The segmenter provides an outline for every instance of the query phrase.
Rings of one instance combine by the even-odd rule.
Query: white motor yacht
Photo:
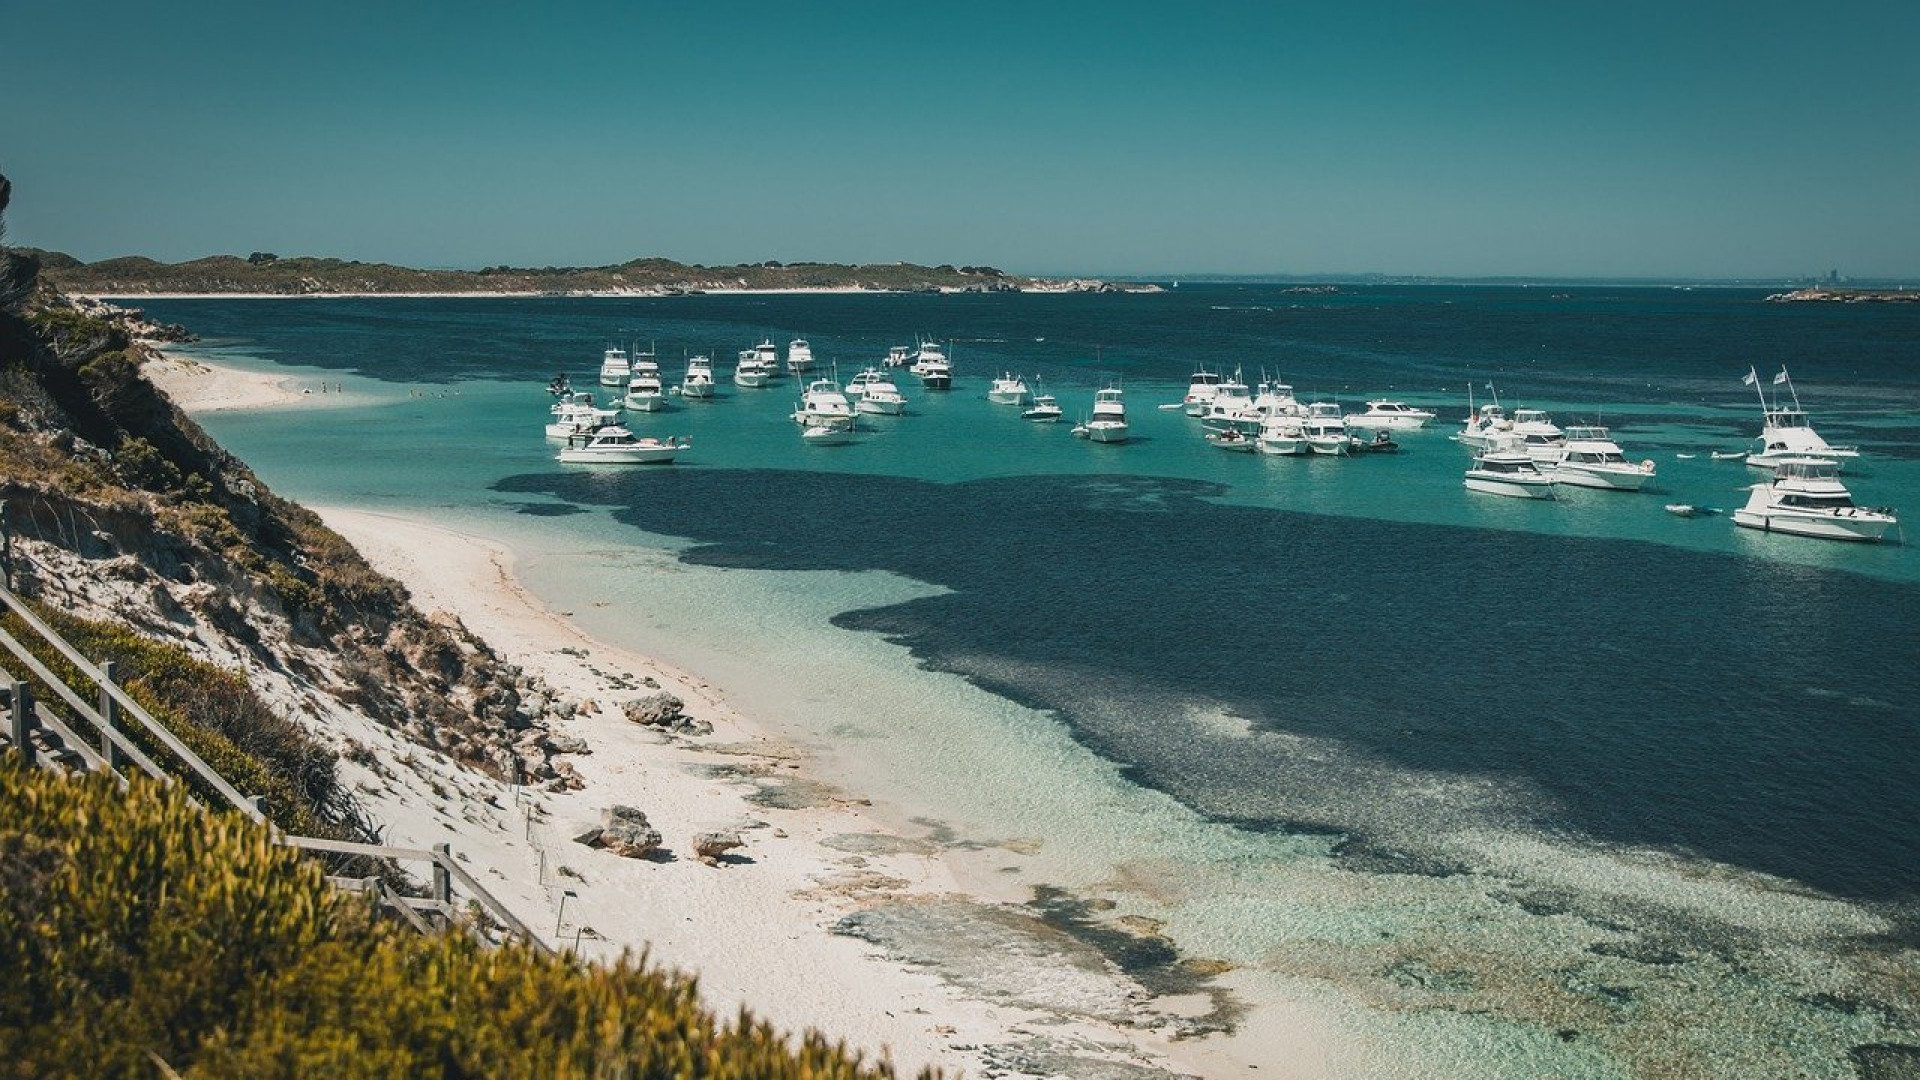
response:
[[[688,367],[681,384],[681,394],[683,398],[697,400],[709,399],[715,396],[715,382],[710,358],[703,356],[693,356],[688,361]]]
[[[1035,397],[1031,406],[1023,411],[1021,415],[1024,420],[1042,422],[1057,422],[1064,413],[1053,394],[1040,394]]]
[[[907,401],[889,375],[877,368],[868,368],[856,375],[847,385],[844,395],[853,401],[857,412],[876,415],[902,415]]]
[[[627,351],[617,347],[611,347],[605,350],[599,374],[599,382],[603,385],[615,387],[625,387],[630,376],[631,367]]]
[[[1546,412],[1536,409],[1517,409],[1513,414],[1510,432],[1518,441],[1521,448],[1537,461],[1544,464],[1558,461],[1564,453],[1566,439],[1563,430],[1554,424]]]
[[[1261,452],[1272,455],[1289,456],[1304,456],[1313,452],[1303,425],[1302,417],[1292,414],[1281,414],[1269,417],[1263,421],[1257,437]]]
[[[1839,468],[1859,457],[1858,448],[1830,445],[1812,428],[1808,414],[1801,407],[1784,365],[1772,381],[1776,385],[1784,385],[1793,397],[1790,408],[1781,402],[1778,393],[1770,406],[1752,368],[1745,381],[1755,385],[1763,411],[1763,429],[1746,461],[1749,466],[1773,470],[1781,461],[1793,458],[1815,458],[1832,462]]]
[[[733,379],[736,385],[745,388],[765,388],[773,376],[767,369],[754,350],[742,350],[737,361]]]
[[[787,370],[796,376],[807,374],[813,369],[814,359],[809,343],[803,339],[794,339],[788,344]],[[777,358],[772,347],[772,343],[768,341],[763,343],[756,351],[760,354],[762,359],[772,365]]]
[[[1250,407],[1252,412],[1262,419],[1278,416],[1304,416],[1305,410],[1295,395],[1292,386],[1276,380],[1262,380],[1257,388]]]
[[[1347,415],[1345,419],[1349,428],[1365,430],[1419,430],[1436,417],[1433,412],[1413,408],[1397,400],[1378,399],[1367,401],[1367,412]]]
[[[1217,431],[1232,427],[1257,430],[1259,418],[1252,410],[1253,398],[1251,390],[1241,379],[1240,372],[1236,370],[1235,374],[1223,378],[1215,385],[1212,397],[1200,415],[1203,426],[1210,430]]]
[[[1091,418],[1084,424],[1085,436],[1092,441],[1104,443],[1123,443],[1130,437],[1122,390],[1115,388],[1107,388],[1096,392]]]
[[[572,435],[557,457],[562,463],[664,464],[673,462],[678,455],[690,446],[690,442],[676,437],[665,439],[636,436],[624,426],[608,425],[592,432]]]
[[[993,403],[1019,406],[1027,404],[1031,397],[1027,384],[1022,377],[1011,373],[1007,373],[993,380],[986,399]]]
[[[1554,477],[1542,471],[1530,455],[1519,449],[1486,450],[1475,457],[1472,466],[1464,473],[1464,484],[1470,490],[1505,496],[1551,499],[1556,497]]]
[[[626,408],[642,412],[664,411],[670,407],[667,396],[657,369],[657,365],[650,365],[645,368],[636,368],[627,385],[624,401]]]
[[[1831,539],[1877,541],[1899,522],[1891,509],[1858,507],[1853,503],[1850,493],[1838,477],[1838,465],[1833,461],[1811,457],[1784,457],[1776,463],[1772,481],[1752,485],[1747,505],[1733,512],[1735,524],[1760,530]]]
[[[545,427],[546,437],[557,439],[563,439],[580,432],[588,432],[617,421],[620,413],[619,408],[600,408],[591,392],[573,392],[550,408],[551,419]]]
[[[1221,381],[1220,374],[1207,371],[1203,365],[1197,369],[1193,375],[1187,392],[1183,400],[1183,406],[1186,416],[1199,417],[1204,415],[1211,404]]]
[[[1566,429],[1563,454],[1557,462],[1547,463],[1559,483],[1610,490],[1635,491],[1655,475],[1654,461],[1628,462],[1606,428],[1589,426],[1573,426]]]
[[[1508,439],[1512,433],[1512,422],[1506,416],[1503,407],[1497,404],[1481,405],[1477,413],[1469,418],[1464,429],[1457,437],[1462,444],[1474,449],[1482,450],[1491,448]]]
[[[951,388],[952,368],[946,353],[934,341],[926,341],[921,343],[909,371],[920,378],[924,387],[929,390],[946,390]]]
[[[1346,429],[1345,421],[1336,402],[1314,402],[1309,405],[1307,414],[1301,424],[1312,453],[1331,456],[1348,455],[1352,449],[1353,441]]]
[[[1258,435],[1251,435],[1238,428],[1231,427],[1222,430],[1206,432],[1203,437],[1206,442],[1218,448],[1232,452],[1252,453],[1261,450]]]
[[[913,361],[913,353],[910,347],[902,345],[889,347],[888,355],[884,361],[884,366],[890,368],[902,368],[909,367]]]
[[[805,427],[819,426],[853,428],[856,418],[854,406],[842,392],[839,384],[830,379],[816,379],[809,383],[799,405],[792,415],[795,422]]]

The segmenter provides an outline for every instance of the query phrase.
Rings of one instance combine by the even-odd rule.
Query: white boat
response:
[[[787,370],[796,376],[805,374],[813,370],[814,360],[809,343],[803,339],[794,339],[788,345],[787,362]],[[774,350],[771,341],[766,341],[756,351],[765,362],[772,363]]]
[[[592,432],[573,435],[559,452],[558,459],[564,463],[655,464],[671,463],[683,451],[689,448],[691,442],[675,437],[665,439],[637,437],[623,425],[609,425]]]
[[[1709,456],[1712,461],[1744,461],[1750,456],[1747,451],[1728,452],[1712,451]]]
[[[619,419],[620,410],[616,408],[600,408],[591,392],[575,392],[553,405],[550,410],[551,419],[545,426],[545,436],[555,439],[564,439],[575,434],[592,431],[602,426],[614,423]]]
[[[800,403],[792,415],[795,422],[805,427],[843,427],[850,431],[855,424],[856,416],[853,405],[842,392],[839,384],[830,379],[817,379],[809,383]]]
[[[599,374],[599,382],[603,385],[615,387],[625,387],[630,376],[631,367],[627,352],[619,347],[612,347],[605,350]]]
[[[1763,429],[1746,461],[1748,465],[1771,470],[1783,461],[1795,458],[1815,458],[1831,462],[1841,467],[1860,456],[1856,447],[1831,446],[1812,428],[1808,414],[1801,407],[1785,366],[1773,379],[1774,385],[1785,385],[1793,400],[1791,407],[1781,404],[1778,391],[1770,406],[1752,367],[1744,381],[1755,386],[1763,410]]]
[[[1464,485],[1470,490],[1506,496],[1547,499],[1555,498],[1555,479],[1541,470],[1536,462],[1525,451],[1514,449],[1484,451],[1475,457],[1472,466],[1464,473]]]
[[[758,350],[751,349],[738,352],[733,380],[736,385],[745,388],[765,388],[777,375],[777,371],[769,369],[759,355]]]
[[[558,372],[550,382],[548,388],[549,394],[556,398],[565,398],[573,392],[569,376],[564,372]]]
[[[689,359],[687,370],[681,383],[681,397],[689,399],[709,399],[715,396],[715,382],[712,372],[711,360],[704,356],[696,356]]]
[[[946,390],[951,387],[952,369],[947,355],[936,342],[926,341],[921,343],[909,370],[921,379],[923,386],[929,390]]]
[[[1256,431],[1261,418],[1252,411],[1253,397],[1251,390],[1242,380],[1237,370],[1233,375],[1221,379],[1214,387],[1213,395],[1200,416],[1204,428],[1215,431],[1237,428],[1243,431]]]
[[[1877,541],[1899,522],[1892,509],[1856,507],[1849,492],[1838,478],[1838,465],[1833,461],[1812,457],[1784,457],[1775,464],[1773,480],[1752,485],[1748,503],[1733,513],[1735,524],[1760,530],[1831,539]]]
[[[853,441],[853,427],[824,423],[806,423],[801,430],[801,438],[806,445],[843,445]]]
[[[1026,383],[1019,375],[1007,373],[993,380],[986,399],[993,403],[1019,406],[1027,404],[1031,396]]]
[[[1307,415],[1302,421],[1302,427],[1307,441],[1313,453],[1322,455],[1339,456],[1350,454],[1353,443],[1352,437],[1347,432],[1344,419],[1336,402],[1314,402],[1309,405]]]
[[[1350,414],[1345,417],[1348,428],[1364,430],[1420,430],[1436,417],[1434,412],[1413,408],[1397,400],[1376,399],[1367,401],[1368,410],[1364,413]]]
[[[636,368],[628,382],[624,399],[626,409],[643,412],[654,412],[667,410],[670,406],[656,365],[650,365],[646,368]]]
[[[1096,392],[1091,418],[1084,425],[1086,437],[1095,442],[1108,443],[1123,443],[1130,437],[1122,391],[1117,388],[1107,388]]]
[[[1562,457],[1550,466],[1558,483],[1610,490],[1637,491],[1654,476],[1656,467],[1654,461],[1628,462],[1605,427],[1575,426],[1566,429]]]
[[[1278,416],[1304,416],[1306,411],[1294,394],[1292,386],[1276,380],[1263,379],[1258,385],[1250,407],[1251,411],[1262,419]]]
[[[1053,394],[1040,394],[1034,398],[1032,405],[1020,414],[1024,420],[1042,422],[1057,422],[1064,413]]]
[[[906,400],[890,377],[882,369],[868,368],[855,376],[846,387],[845,396],[853,401],[857,412],[876,415],[900,415],[904,412]]]
[[[913,361],[913,353],[910,347],[902,345],[889,347],[888,354],[883,363],[886,368],[902,368],[909,367]]]
[[[1545,464],[1557,461],[1564,455],[1566,440],[1564,432],[1554,424],[1546,412],[1536,409],[1517,409],[1513,414],[1510,433],[1522,449],[1537,462]]]
[[[1184,413],[1191,417],[1199,417],[1204,415],[1211,404],[1221,381],[1220,374],[1207,371],[1204,366],[1198,368],[1192,376],[1188,390],[1183,399]]]
[[[1228,451],[1250,453],[1259,451],[1261,445],[1258,437],[1247,433],[1237,428],[1229,428],[1219,431],[1211,431],[1204,434],[1205,441],[1218,448]]]
[[[1293,414],[1282,414],[1269,417],[1263,421],[1257,438],[1261,452],[1272,455],[1289,456],[1304,456],[1312,452],[1301,417]]]

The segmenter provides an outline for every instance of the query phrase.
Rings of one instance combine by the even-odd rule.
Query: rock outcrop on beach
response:
[[[139,334],[155,329],[135,313],[69,299],[51,286],[30,281],[35,262],[0,248],[0,273],[13,299],[0,313],[0,522],[8,573],[16,592],[78,616],[121,624],[245,676],[286,712],[320,728],[329,709],[345,707],[495,777],[532,783],[568,783],[554,763],[552,696],[451,618],[429,618],[414,608],[403,585],[378,573],[310,511],[275,496],[246,466],[220,448],[140,373],[151,352]]]
[[[574,841],[586,846],[604,849],[616,855],[628,858],[645,858],[660,850],[663,840],[662,834],[653,826],[644,812],[634,807],[616,804],[605,811],[602,824],[576,836]]]

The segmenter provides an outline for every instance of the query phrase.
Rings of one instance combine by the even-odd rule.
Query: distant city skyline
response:
[[[769,260],[989,264],[1015,273],[1757,279],[1920,279],[1920,149],[1911,112],[1920,95],[1920,4],[1858,3],[1828,18],[1788,4],[1152,5],[1128,2],[927,7],[872,4],[578,5],[536,13],[520,4],[444,8],[190,4],[179,10],[109,2],[8,7],[8,107],[0,112],[0,170],[15,181],[8,241],[97,259],[137,253],[169,261],[259,251],[441,267],[601,265],[647,255],[712,265]]]

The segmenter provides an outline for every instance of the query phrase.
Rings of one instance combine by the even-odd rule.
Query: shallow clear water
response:
[[[1862,502],[1920,506],[1920,311],[1774,304],[1737,292],[1402,288],[1306,298],[1269,288],[1217,287],[1157,296],[699,297],[662,300],[152,302],[149,310],[207,335],[209,353],[374,395],[368,407],[213,415],[206,426],[281,492],[305,500],[427,511],[552,548],[525,569],[537,590],[592,628],[692,668],[829,755],[850,783],[905,818],[929,815],[978,840],[1037,838],[1039,855],[1008,859],[1020,881],[1101,892],[1166,923],[1183,950],[1231,961],[1274,993],[1317,994],[1350,1009],[1360,1038],[1418,1048],[1421,1061],[1477,1061],[1487,1074],[1851,1075],[1850,1045],[1915,1041],[1912,918],[1920,891],[1920,663],[1915,550],[1767,536],[1661,511],[1668,501],[1734,507],[1756,475],[1707,451],[1745,447],[1758,412],[1739,375],[1785,356],[1823,434],[1869,454],[1849,483]],[[762,337],[807,336],[844,377],[922,330],[957,339],[955,391],[912,397],[912,416],[871,419],[855,446],[803,447],[790,420],[794,381],[633,420],[636,429],[693,436],[695,451],[671,469],[560,468],[537,433],[554,369],[589,383],[604,343],[652,338],[671,374],[684,347],[730,358]],[[1403,437],[1401,454],[1346,461],[1229,455],[1202,443],[1174,402],[1194,364],[1276,370],[1308,396],[1392,394],[1442,412],[1434,432]],[[1629,455],[1658,462],[1657,491],[1576,493],[1547,505],[1472,495],[1459,486],[1466,455],[1445,437],[1489,379],[1509,401],[1610,424]],[[1073,418],[1109,378],[1123,381],[1138,438],[1123,446],[1094,446],[982,399],[1000,369],[1039,372]]]

